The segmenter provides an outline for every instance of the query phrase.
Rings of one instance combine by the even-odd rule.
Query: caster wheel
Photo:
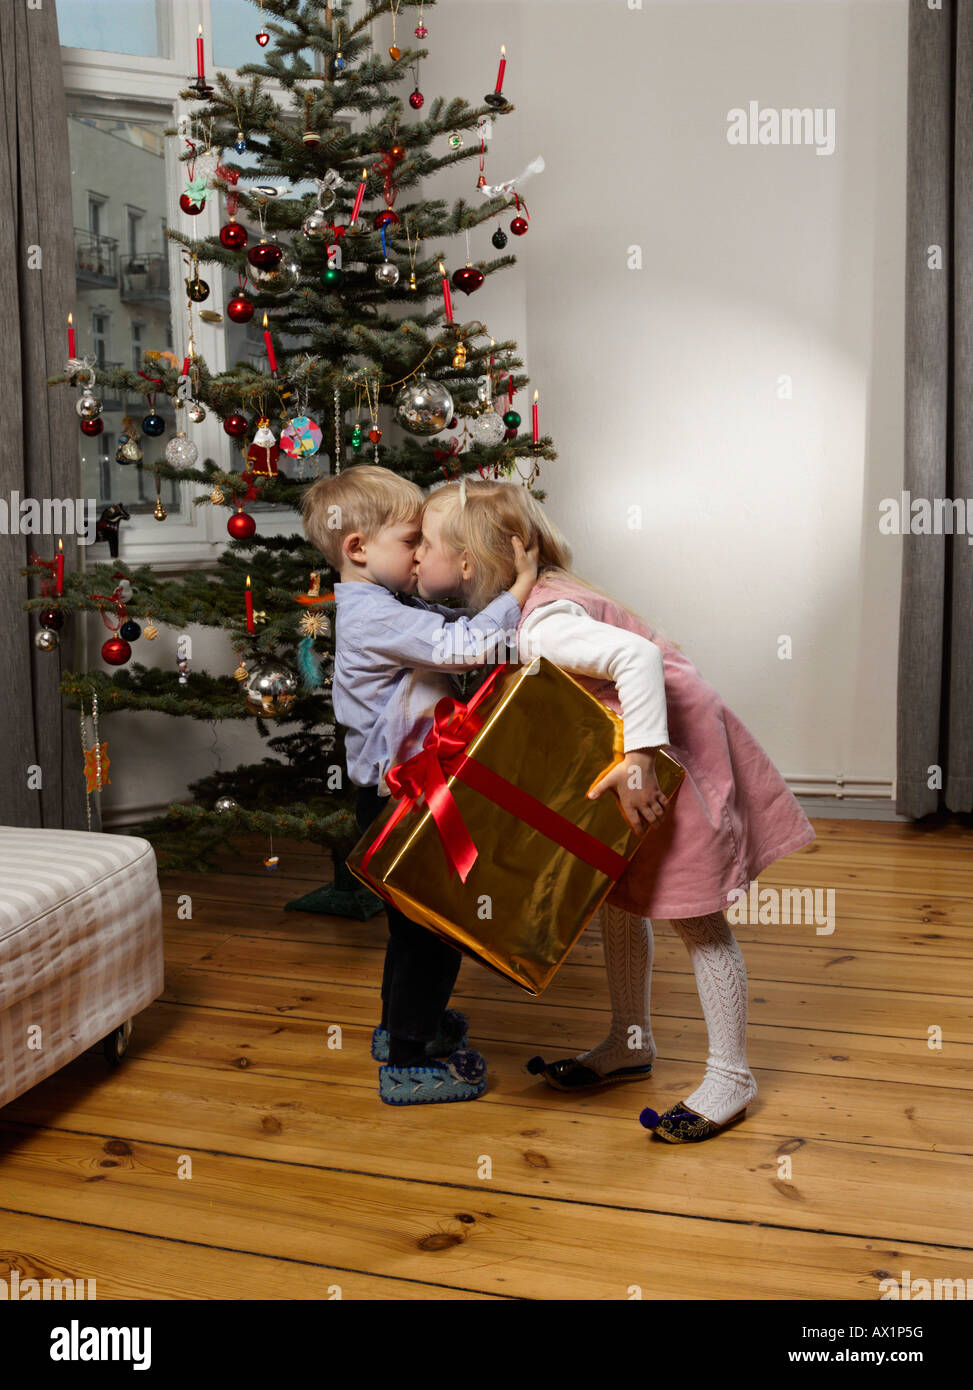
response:
[[[113,1065],[117,1065],[127,1052],[131,1035],[133,1030],[133,1020],[129,1019],[123,1024],[111,1032],[103,1041],[103,1047],[106,1060]]]

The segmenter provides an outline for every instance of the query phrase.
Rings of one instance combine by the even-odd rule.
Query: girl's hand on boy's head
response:
[[[532,582],[536,580],[538,568],[539,552],[539,539],[535,536],[529,547],[525,548],[519,536],[511,534],[511,541],[517,579],[527,575]]]
[[[520,538],[512,534],[511,543],[516,572],[515,580],[509,591],[522,609],[537,578],[538,568],[539,546],[536,536],[529,548],[525,548]]]
[[[669,799],[661,793],[654,769],[655,755],[653,750],[645,753],[640,750],[627,753],[624,761],[616,765],[589,790],[588,799],[596,799],[605,791],[613,790],[617,793],[623,814],[634,831],[641,836],[651,826],[661,822]]]

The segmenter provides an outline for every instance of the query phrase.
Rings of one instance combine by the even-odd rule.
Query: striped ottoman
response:
[[[0,826],[0,1107],[123,1026],[164,990],[162,907],[154,850],[145,839],[110,834]]]

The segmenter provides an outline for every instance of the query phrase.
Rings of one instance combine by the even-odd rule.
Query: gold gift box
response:
[[[614,863],[615,873],[602,871],[462,780],[461,768],[444,778],[478,853],[464,883],[451,865],[426,798],[419,795],[363,868],[362,858],[400,808],[400,798],[392,796],[346,859],[349,870],[410,918],[534,996],[543,992],[626,866]],[[467,716],[472,735],[464,751],[473,761],[524,791],[617,854],[629,860],[644,839],[630,828],[614,791],[588,801],[586,792],[624,757],[622,720],[563,670],[542,656],[528,664],[500,666],[471,703],[476,709]],[[655,772],[669,812],[686,770],[661,748],[656,752]]]

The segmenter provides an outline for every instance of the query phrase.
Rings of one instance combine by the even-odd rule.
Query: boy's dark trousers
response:
[[[382,988],[383,1022],[391,1037],[425,1044],[435,1037],[452,993],[462,960],[461,952],[442,941],[424,927],[408,918],[393,905],[387,904],[389,935],[385,958]],[[388,798],[379,795],[377,786],[357,788],[355,806],[356,821],[362,833],[388,804]]]

